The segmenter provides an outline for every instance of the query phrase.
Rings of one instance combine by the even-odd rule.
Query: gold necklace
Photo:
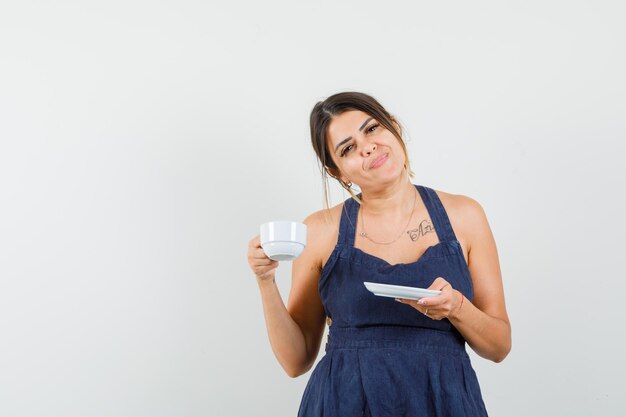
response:
[[[365,232],[364,209],[361,216],[362,227],[362,231],[359,236],[366,238],[372,242],[376,244],[387,245],[391,244],[397,241],[405,232],[409,225],[412,218],[417,198],[417,190],[414,188],[415,192],[413,206],[412,210],[406,225],[402,230],[400,234],[394,240],[390,242],[378,242],[373,239]],[[360,207],[363,208],[363,206]]]

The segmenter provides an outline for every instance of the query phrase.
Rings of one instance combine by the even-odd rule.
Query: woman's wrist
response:
[[[459,294],[460,298],[460,300],[457,304],[457,306],[454,310],[450,312],[449,317],[450,318],[454,319],[458,317],[463,307],[465,296],[460,291],[456,290],[454,291]]]
[[[256,280],[257,278],[257,283],[260,289],[263,290],[272,287],[276,285],[274,276],[270,277],[260,278],[257,275]]]

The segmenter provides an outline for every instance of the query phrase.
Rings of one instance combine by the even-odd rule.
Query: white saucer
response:
[[[430,290],[422,288],[403,286],[384,284],[369,282],[364,282],[365,287],[371,292],[378,296],[398,298],[417,300],[424,298],[435,296],[441,294],[441,291],[434,290]]]

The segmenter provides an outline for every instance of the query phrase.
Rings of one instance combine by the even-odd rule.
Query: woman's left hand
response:
[[[442,277],[438,277],[431,285],[428,289],[442,291],[440,295],[424,298],[418,300],[400,299],[396,298],[396,301],[409,305],[434,320],[440,320],[447,318],[457,310],[463,298],[463,294],[456,290]]]

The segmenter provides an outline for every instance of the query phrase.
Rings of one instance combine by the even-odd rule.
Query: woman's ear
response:
[[[326,169],[331,176],[339,181],[344,183],[346,182],[341,174],[338,169],[325,166]]]
[[[401,128],[398,122],[394,116],[390,116],[390,120],[391,120],[398,133],[401,133]]]
[[[332,177],[337,179],[340,175],[337,169],[326,166],[324,167],[331,176]]]

